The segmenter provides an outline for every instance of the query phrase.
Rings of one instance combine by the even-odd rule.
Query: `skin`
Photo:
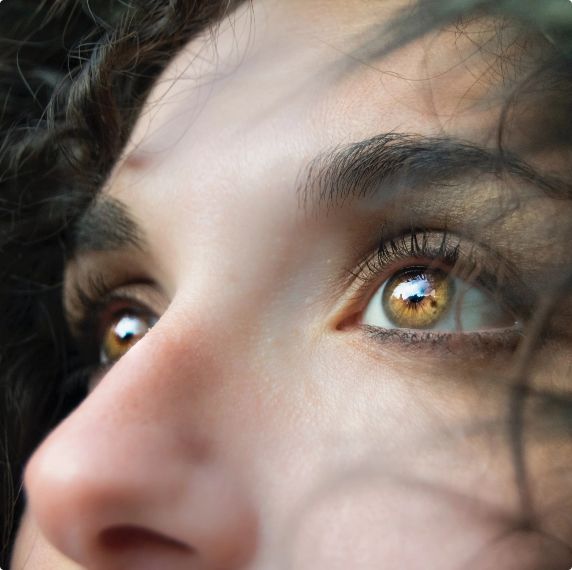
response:
[[[352,278],[363,258],[375,252],[387,219],[404,231],[413,226],[459,232],[514,261],[539,290],[566,254],[546,225],[570,217],[569,205],[555,202],[533,189],[520,188],[521,209],[500,219],[494,215],[509,186],[487,179],[463,183],[460,195],[439,187],[432,194],[401,190],[323,213],[302,208],[297,191],[302,171],[315,156],[343,144],[390,132],[457,138],[493,147],[503,99],[497,74],[473,40],[496,43],[477,22],[460,36],[448,30],[433,34],[381,60],[362,51],[365,40],[407,2],[351,2],[331,0],[261,0],[222,23],[215,40],[209,35],[194,40],[179,54],[157,84],[103,195],[121,202],[140,227],[144,246],[78,253],[66,273],[66,305],[73,318],[77,287],[97,272],[159,317],[159,323],[106,373],[93,379],[87,399],[48,436],[29,461],[24,478],[28,504],[17,538],[12,569],[169,570],[439,569],[524,570],[570,568],[572,531],[566,500],[571,490],[568,437],[537,437],[543,417],[531,404],[525,418],[529,476],[538,522],[533,531],[521,525],[525,514],[506,426],[514,348],[475,347],[460,339],[447,347],[371,337],[360,326],[369,300],[397,265],[365,284]],[[567,393],[556,380],[570,357],[565,342],[547,345],[547,357],[538,361],[535,381],[544,392]],[[515,150],[526,133],[524,124],[513,140]]]

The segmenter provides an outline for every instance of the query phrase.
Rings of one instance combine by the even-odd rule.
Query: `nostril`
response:
[[[154,549],[176,549],[183,552],[190,552],[194,549],[179,541],[147,529],[135,526],[126,525],[124,526],[115,526],[107,529],[100,533],[100,543],[103,548],[116,552],[141,548],[142,547]]]

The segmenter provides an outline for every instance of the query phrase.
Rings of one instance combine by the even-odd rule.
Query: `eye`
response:
[[[376,292],[368,304],[363,315],[362,324],[385,329],[407,329],[453,331],[484,331],[514,327],[518,324],[512,314],[504,308],[488,294],[439,268],[424,266],[409,266],[394,273]]]
[[[104,330],[100,347],[100,360],[102,364],[112,364],[118,360],[144,336],[156,323],[158,319],[154,316],[150,314],[131,312],[123,312],[115,318],[109,326]]]

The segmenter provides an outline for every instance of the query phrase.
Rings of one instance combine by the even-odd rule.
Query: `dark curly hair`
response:
[[[246,0],[62,0],[54,3],[29,0],[3,0],[0,11],[0,567],[7,568],[17,522],[22,510],[21,478],[23,466],[41,439],[86,396],[80,379],[83,368],[67,329],[62,306],[62,275],[74,240],[74,221],[82,215],[105,182],[126,143],[144,101],[158,75],[185,44],[200,33],[215,28],[219,21]],[[456,26],[461,34],[467,21],[485,16],[495,20],[499,37],[509,29],[526,44],[529,38],[547,38],[552,48],[543,47],[539,63],[516,81],[504,78],[508,86],[505,109],[498,131],[499,158],[504,157],[503,143],[515,99],[540,90],[553,122],[549,144],[569,147],[572,140],[572,3],[561,0],[421,0],[381,32],[375,48],[379,54],[388,53],[442,26]],[[527,365],[553,307],[549,301],[540,310],[520,355],[521,364],[515,378],[513,404],[508,412],[518,482],[525,507],[527,498],[520,431],[524,398],[528,396],[526,376]],[[544,189],[558,197],[571,194],[568,181],[544,176]],[[571,289],[570,271],[558,284],[553,296]],[[553,404],[564,409],[572,423],[569,401],[563,399]],[[499,61],[509,53],[508,48],[493,55]]]

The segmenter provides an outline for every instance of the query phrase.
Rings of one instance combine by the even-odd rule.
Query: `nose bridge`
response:
[[[252,555],[257,538],[257,516],[243,473],[243,465],[232,451],[231,425],[241,423],[228,417],[235,408],[225,403],[233,397],[225,374],[236,375],[216,347],[216,334],[193,323],[175,307],[113,367],[83,404],[52,433],[33,456],[26,470],[25,484],[31,508],[42,532],[64,553],[89,568],[115,568],[120,560],[123,568],[139,568],[137,561],[144,551],[157,558],[163,568],[216,568],[236,564]]]

